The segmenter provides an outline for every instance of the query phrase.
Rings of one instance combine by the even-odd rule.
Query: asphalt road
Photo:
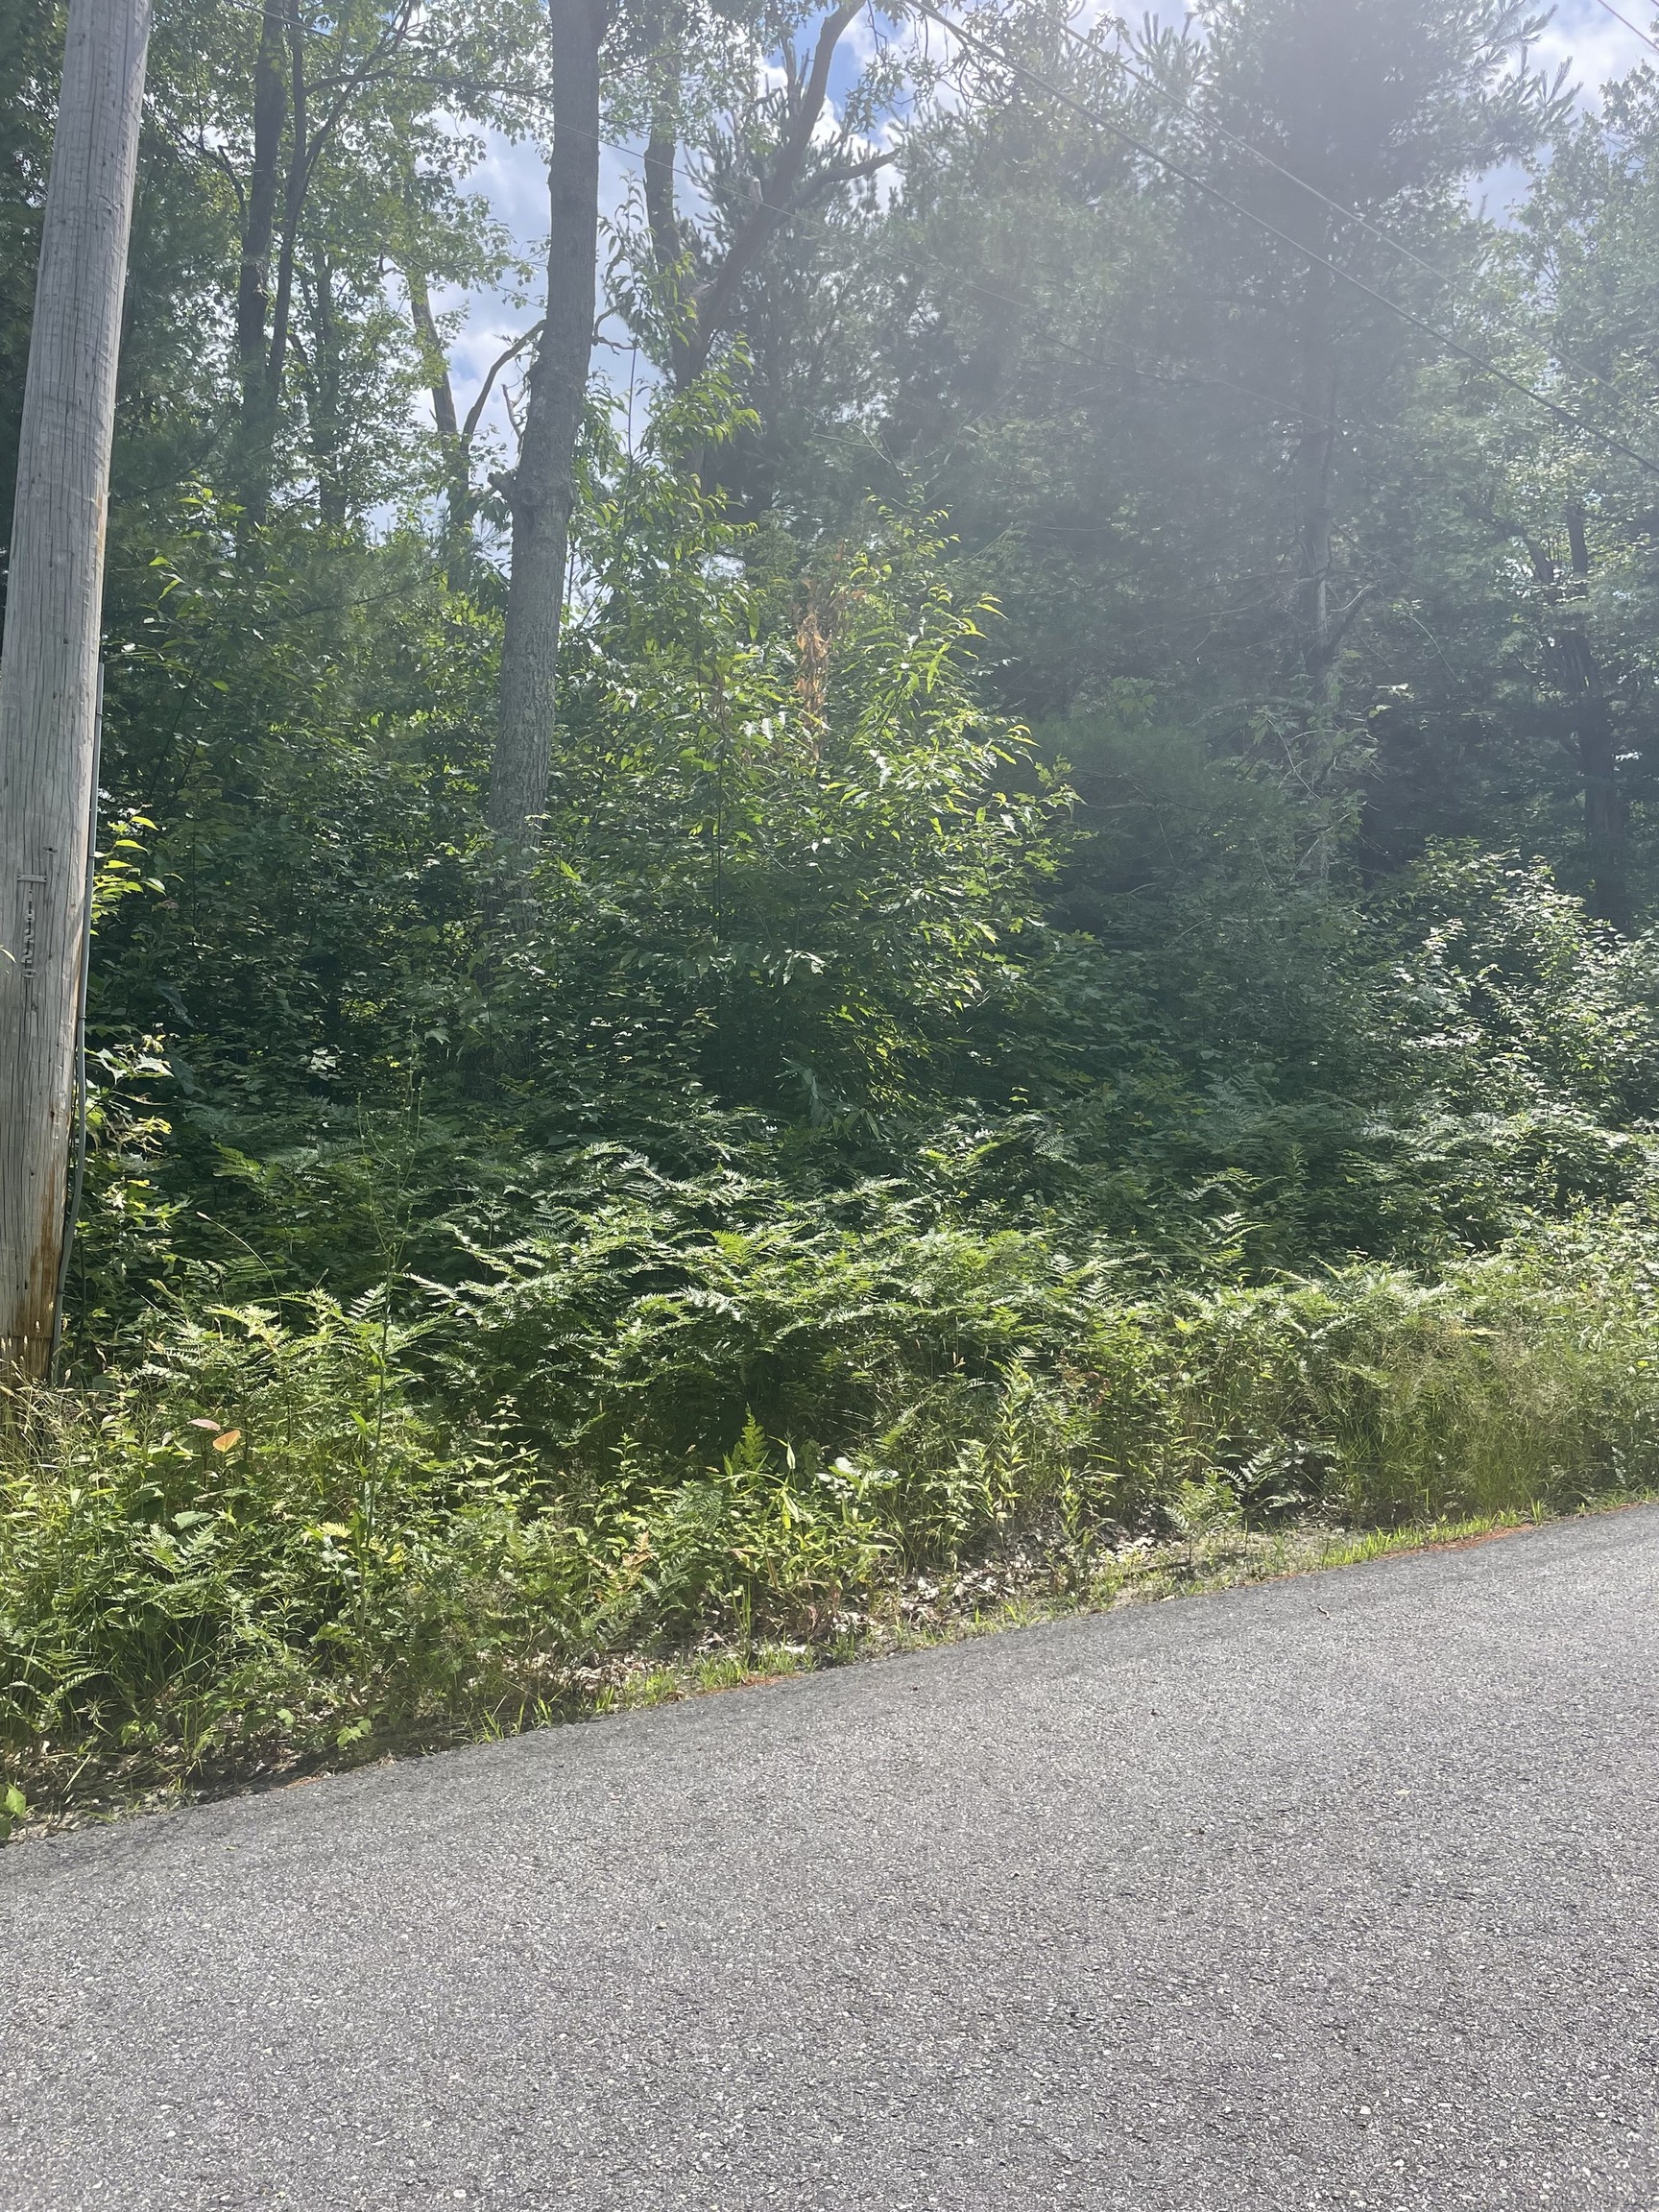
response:
[[[5,2212],[268,2206],[686,2212],[1044,2208],[1659,2206],[1659,1511],[1641,1510],[1485,1545],[1047,1627],[12,1848],[0,1855],[0,2202]]]

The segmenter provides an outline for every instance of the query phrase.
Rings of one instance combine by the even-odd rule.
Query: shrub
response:
[[[509,1727],[558,1708],[583,1671],[617,1655],[685,1650],[705,1636],[836,1638],[908,1577],[1022,1552],[1085,1580],[1094,1550],[1131,1533],[1260,1526],[1295,1514],[1384,1527],[1468,1514],[1535,1514],[1652,1482],[1659,1458],[1659,1376],[1651,1347],[1659,1236],[1629,1213],[1551,1227],[1426,1283],[1400,1269],[1356,1264],[1316,1278],[1134,1291],[1110,1252],[1065,1253],[1035,1233],[978,1238],[876,1190],[836,1209],[736,1193],[740,1231],[629,1197],[501,1261],[496,1280],[400,1325],[383,1309],[226,1307],[162,1327],[144,1365],[91,1391],[17,1400],[0,1450],[0,1743],[31,1794],[92,1778],[248,1772],[270,1761]]]

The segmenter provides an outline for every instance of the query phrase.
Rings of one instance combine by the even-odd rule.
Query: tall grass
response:
[[[100,1789],[246,1774],[291,1760],[487,1732],[558,1710],[609,1657],[685,1650],[708,1636],[832,1643],[917,1576],[1011,1555],[1081,1576],[1101,1549],[1139,1533],[1324,1518],[1353,1528],[1562,1509],[1659,1476],[1659,1365],[1652,1335],[1659,1238],[1642,1220],[1602,1215],[1469,1261],[1431,1286],[1384,1266],[1349,1267],[1313,1280],[1125,1294],[1108,1260],[1062,1255],[1042,1238],[774,1223],[748,1237],[686,1232],[633,1255],[521,1250],[489,1287],[413,1324],[315,1299],[302,1309],[223,1308],[159,1326],[146,1364],[91,1388],[14,1399],[0,1431],[0,1748],[7,1777],[39,1802]]]

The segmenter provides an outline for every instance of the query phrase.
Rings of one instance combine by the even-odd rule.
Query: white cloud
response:
[[[1628,18],[1628,27],[1596,0],[1562,0],[1534,51],[1534,60],[1552,71],[1564,61],[1569,67],[1571,80],[1579,89],[1581,98],[1592,102],[1604,84],[1644,61],[1659,62],[1659,57],[1638,33],[1652,30],[1652,19],[1645,0],[1619,0],[1619,14]]]

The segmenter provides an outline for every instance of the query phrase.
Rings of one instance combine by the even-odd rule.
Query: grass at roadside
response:
[[[1564,1517],[1542,1511],[1522,1522],[1492,1514],[1382,1530],[1303,1525],[1265,1535],[1234,1530],[1171,1544],[1136,1540],[1095,1561],[1085,1581],[1027,1558],[917,1582],[887,1594],[886,1602],[819,1644],[775,1641],[742,1646],[712,1636],[701,1648],[677,1655],[619,1652],[571,1671],[554,1693],[511,1716],[479,1717],[470,1727],[432,1730],[420,1739],[373,1739],[309,1753],[281,1746],[258,1764],[157,1778],[150,1760],[66,1761],[54,1774],[47,1750],[37,1764],[47,1787],[34,1801],[13,1782],[0,1812],[0,1843],[248,1790],[280,1788],[316,1774],[552,1724],[655,1707],[734,1689],[755,1688],[837,1665],[857,1664],[1070,1618],[1335,1570],[1382,1558],[1524,1534]],[[1577,1506],[1575,1517],[1598,1516],[1659,1501],[1658,1487],[1598,1499]]]
[[[1377,1266],[1257,1286],[1177,1287],[1133,1301],[1032,1238],[829,1255],[729,1238],[673,1297],[661,1285],[573,1350],[569,1284],[515,1280],[509,1313],[464,1315],[466,1357],[493,1381],[472,1395],[419,1338],[379,1313],[230,1309],[168,1322],[142,1367],[93,1387],[14,1401],[0,1441],[0,1782],[36,1820],[250,1785],[1020,1622],[1331,1564],[1646,1495],[1659,1482],[1659,1375],[1652,1361],[1655,1241],[1645,1224],[1606,1220],[1460,1263],[1432,1285]],[[510,1354],[527,1374],[554,1341],[565,1383],[520,1407],[497,1384]]]
[[[977,1570],[897,1595],[886,1618],[874,1618],[833,1649],[786,1643],[758,1646],[746,1652],[721,1646],[672,1664],[626,1659],[595,1681],[584,1711],[596,1715],[647,1708],[738,1687],[755,1687],[835,1664],[859,1663],[1056,1621],[1343,1569],[1387,1557],[1455,1549],[1531,1532],[1567,1518],[1598,1518],[1659,1500],[1659,1487],[1588,1502],[1570,1515],[1544,1513],[1521,1522],[1495,1514],[1382,1530],[1305,1525],[1267,1535],[1232,1534],[1187,1544],[1134,1542],[1108,1556],[1082,1585],[1031,1567],[991,1575]]]

